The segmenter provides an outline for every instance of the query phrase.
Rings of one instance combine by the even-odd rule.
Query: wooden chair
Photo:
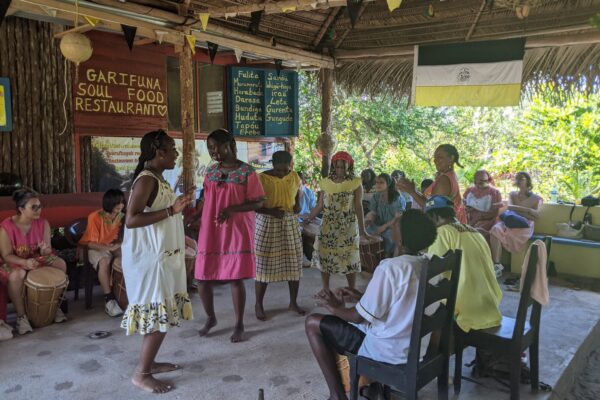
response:
[[[437,377],[438,391],[438,399],[448,399],[449,351],[449,343],[460,270],[461,250],[449,251],[443,258],[435,257],[421,271],[407,363],[398,365],[393,365],[373,360],[365,357],[347,354],[350,365],[351,391],[351,399],[356,400],[358,395],[358,378],[362,375],[384,385],[384,396],[389,399],[390,388],[404,393],[406,399],[416,399],[418,390]],[[421,342],[423,337],[432,332],[441,332],[439,343],[433,351],[429,352],[425,358],[421,360]],[[446,300],[445,304],[441,303],[433,315],[425,314],[426,307],[442,300]],[[434,284],[430,283],[431,279],[445,272],[451,272],[450,280],[446,278],[440,279]]]
[[[459,394],[461,388],[462,372],[462,354],[465,347],[471,346],[498,354],[503,354],[509,357],[510,383],[510,400],[519,400],[519,388],[521,373],[521,353],[529,348],[530,362],[530,375],[532,391],[537,391],[539,387],[539,337],[541,310],[541,305],[530,297],[531,286],[535,278],[538,258],[538,245],[532,244],[530,248],[530,256],[517,312],[516,318],[503,316],[500,326],[481,330],[472,330],[466,333],[455,325],[455,347],[456,355],[454,383],[454,394]],[[552,237],[544,237],[546,251],[549,257]],[[529,322],[527,320],[527,315],[531,306]]]
[[[88,247],[84,245],[78,244],[87,227],[87,218],[80,218],[72,221],[65,229],[65,236],[71,245],[76,246],[81,253],[83,265],[81,266],[83,274],[85,304],[85,308],[88,309],[92,308],[92,303],[93,287],[96,280],[96,274],[88,258]],[[79,290],[77,285],[77,291]]]

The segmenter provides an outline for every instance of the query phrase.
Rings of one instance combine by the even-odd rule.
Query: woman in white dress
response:
[[[161,130],[147,133],[140,142],[141,153],[134,177],[125,220],[126,227],[122,247],[122,263],[129,304],[124,314],[121,326],[128,335],[136,333],[144,335],[139,362],[135,369],[132,379],[133,384],[148,392],[165,393],[172,389],[172,385],[154,378],[154,374],[172,371],[180,368],[177,364],[155,362],[155,357],[170,326],[179,326],[181,319],[192,319],[192,311],[186,284],[184,228],[181,212],[192,200],[191,193],[177,197],[162,176],[164,170],[174,168],[178,155],[174,140]]]

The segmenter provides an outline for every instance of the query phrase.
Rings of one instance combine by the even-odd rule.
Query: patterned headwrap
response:
[[[353,166],[354,162],[352,156],[348,153],[344,151],[340,151],[336,153],[335,153],[332,158],[331,160],[332,164],[336,162],[337,161],[341,160],[345,161],[348,165],[348,167],[349,167]]]

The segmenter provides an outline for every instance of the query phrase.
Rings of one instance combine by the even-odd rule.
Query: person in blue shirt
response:
[[[300,201],[300,209],[299,213],[300,217],[308,215],[312,209],[316,207],[316,197],[315,193],[311,189],[306,186],[306,180],[304,175],[302,172],[298,172],[298,174],[301,179],[301,185],[300,189],[301,193],[299,201]]]

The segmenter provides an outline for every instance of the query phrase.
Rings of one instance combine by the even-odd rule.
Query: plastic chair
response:
[[[539,387],[539,337],[541,310],[541,305],[530,297],[531,285],[535,278],[538,255],[537,245],[532,244],[528,263],[518,308],[516,318],[503,316],[501,323],[498,327],[479,330],[472,330],[466,333],[455,325],[455,347],[456,355],[454,383],[454,394],[459,394],[461,388],[462,372],[462,354],[465,347],[471,346],[497,354],[503,354],[509,356],[510,384],[510,400],[518,400],[521,371],[521,353],[529,348],[530,362],[530,375],[532,391],[537,391]],[[551,237],[545,237],[546,252],[549,256],[552,241]],[[531,310],[529,321],[526,320],[530,306]]]
[[[443,258],[434,256],[427,265],[421,271],[407,363],[398,365],[394,365],[376,361],[365,357],[347,354],[350,365],[351,391],[350,399],[354,400],[358,399],[358,376],[364,376],[384,385],[384,397],[389,399],[390,387],[394,390],[404,393],[406,399],[416,399],[418,390],[437,377],[438,399],[448,399],[449,354],[449,343],[460,270],[461,250],[449,251]],[[421,360],[421,342],[423,337],[432,332],[441,332],[439,343],[436,347],[430,344],[430,348],[435,347]],[[440,303],[438,309],[431,315],[426,314],[426,307],[445,299],[446,304]],[[434,277],[446,272],[451,272],[450,280],[444,277],[434,284],[430,282]]]

